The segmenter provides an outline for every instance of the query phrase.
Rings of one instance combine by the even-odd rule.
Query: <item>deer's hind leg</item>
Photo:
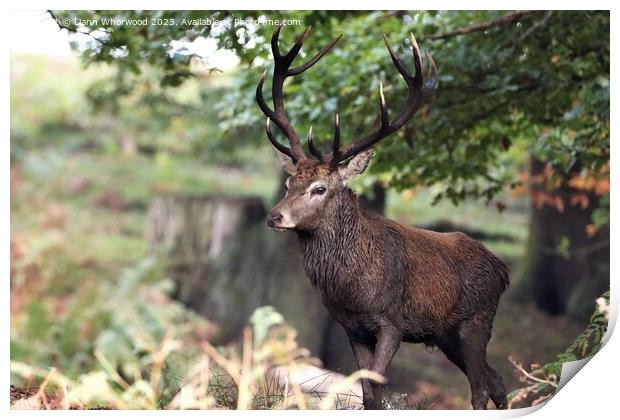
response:
[[[491,324],[484,317],[474,317],[461,323],[452,334],[437,341],[438,345],[444,354],[457,366],[464,372],[468,379],[471,391],[471,401],[473,409],[486,409],[490,395],[498,408],[505,406],[505,390],[498,375],[488,365],[486,361],[486,348],[490,338]]]
[[[493,368],[486,361],[485,366],[485,370],[488,387],[489,387],[490,397],[497,409],[506,409],[508,404],[506,391],[501,378]]]

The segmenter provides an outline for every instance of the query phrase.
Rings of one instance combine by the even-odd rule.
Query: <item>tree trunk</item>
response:
[[[384,214],[385,210],[386,200],[386,190],[380,182],[376,181],[372,184],[372,189],[369,194],[361,195],[359,198],[359,202],[362,208],[372,211],[379,214]]]
[[[588,193],[589,207],[583,208],[576,204],[571,204],[571,199],[576,193],[585,194],[568,186],[568,178],[579,171],[577,167],[567,175],[560,188],[549,191],[546,187],[546,182],[533,182],[531,189],[532,198],[541,193],[562,201],[562,205],[536,205],[533,198],[531,210],[530,231],[527,251],[525,277],[516,294],[523,299],[532,299],[539,308],[550,314],[568,314],[577,319],[586,320],[589,315],[591,306],[595,299],[609,288],[609,231],[601,231],[590,237],[586,232],[586,226],[592,222],[592,213],[597,204],[597,197]],[[532,179],[543,179],[545,163],[532,159],[530,169]]]
[[[313,354],[321,354],[323,331],[327,315],[319,296],[305,278],[294,234],[279,234],[265,227],[265,209],[260,198],[189,197],[169,196],[155,199],[149,206],[147,236],[151,252],[165,256],[169,273],[176,286],[176,298],[215,324],[217,332],[211,339],[215,344],[222,344],[237,338],[255,308],[266,305],[273,305],[297,331],[300,345],[309,348]]]

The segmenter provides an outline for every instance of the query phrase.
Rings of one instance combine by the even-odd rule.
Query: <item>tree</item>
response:
[[[568,284],[598,284],[588,278],[592,265],[605,260],[605,245],[601,256],[586,260],[585,268],[569,274],[548,258],[540,258],[550,249],[566,257],[592,244],[581,239],[593,236],[592,243],[606,243],[608,218],[609,145],[609,12],[533,11],[510,12],[472,11],[325,12],[321,11],[276,12],[272,11],[228,12],[122,12],[53,12],[60,26],[71,32],[83,32],[90,40],[75,44],[86,64],[106,62],[118,69],[113,89],[108,91],[107,100],[113,102],[135,89],[148,67],[157,71],[162,93],[196,76],[196,58],[189,48],[174,46],[176,41],[206,37],[216,40],[220,48],[233,50],[241,60],[238,72],[233,75],[234,88],[221,95],[204,97],[213,109],[212,120],[217,123],[222,145],[239,144],[264,146],[263,119],[254,102],[254,90],[262,69],[270,65],[268,40],[274,26],[256,23],[254,19],[289,19],[314,28],[303,49],[311,54],[339,33],[345,34],[335,50],[310,71],[292,80],[287,86],[287,110],[299,133],[313,126],[316,139],[324,146],[331,137],[334,112],[339,112],[344,142],[369,131],[377,121],[378,82],[383,81],[388,104],[396,110],[406,88],[390,61],[379,35],[384,32],[403,59],[410,60],[406,41],[412,32],[422,48],[431,51],[439,70],[440,85],[434,100],[403,130],[377,147],[378,154],[371,168],[372,178],[391,188],[402,189],[414,186],[435,186],[437,200],[448,199],[456,203],[471,196],[502,206],[497,200],[498,192],[530,186],[534,205],[529,249],[530,261],[523,296],[533,296],[542,308],[552,312],[565,311],[572,296]],[[173,20],[171,25],[122,26],[105,23],[104,18]],[[539,235],[552,221],[560,232],[568,231],[578,218],[580,228],[572,235]],[[300,29],[287,26],[282,31],[281,44],[291,46]],[[534,185],[542,166],[544,170],[544,185]],[[539,206],[556,209],[538,213]],[[603,292],[596,286],[592,296]],[[558,301],[550,307],[544,302]]]

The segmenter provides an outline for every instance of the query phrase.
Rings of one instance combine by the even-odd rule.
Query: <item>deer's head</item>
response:
[[[369,164],[373,153],[372,146],[405,125],[420,107],[437,84],[436,67],[430,54],[426,53],[429,63],[428,80],[423,76],[421,54],[414,37],[411,34],[411,46],[414,60],[415,74],[411,74],[384,37],[385,42],[393,63],[407,84],[408,88],[408,97],[404,107],[392,122],[390,118],[381,83],[379,91],[380,123],[378,129],[344,148],[340,147],[340,128],[338,114],[336,114],[332,150],[328,153],[321,153],[313,143],[311,128],[308,134],[308,142],[309,152],[317,159],[310,159],[305,155],[298,136],[286,116],[283,98],[283,85],[286,78],[304,72],[320,60],[339,40],[340,36],[325,46],[312,58],[302,65],[290,68],[309,33],[310,27],[305,30],[288,53],[283,56],[279,50],[279,36],[282,26],[278,26],[272,37],[271,44],[275,64],[272,85],[273,110],[268,106],[263,96],[263,85],[266,78],[266,71],[262,76],[256,90],[256,99],[261,110],[267,116],[266,129],[267,136],[275,150],[285,171],[291,176],[286,180],[287,194],[272,210],[267,217],[267,224],[277,230],[313,230],[319,226],[327,209],[333,206],[335,201],[341,199],[349,181],[362,173]],[[287,137],[290,148],[277,141],[271,129],[272,120]]]

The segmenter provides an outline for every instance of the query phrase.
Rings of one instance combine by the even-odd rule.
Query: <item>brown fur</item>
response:
[[[296,228],[306,272],[311,282],[321,293],[323,302],[334,317],[346,330],[360,367],[384,374],[401,341],[437,346],[467,375],[470,382],[473,408],[485,408],[490,395],[497,408],[506,406],[506,394],[500,378],[486,362],[486,348],[499,299],[509,284],[509,273],[505,264],[480,243],[461,233],[442,233],[406,227],[381,216],[361,211],[354,194],[340,180],[337,172],[318,162],[302,161],[297,166],[297,173],[289,179],[289,194],[273,209],[272,214],[298,206],[297,212],[304,212]],[[303,200],[309,200],[305,187],[319,179],[329,188],[319,205],[299,204]],[[365,408],[377,408],[380,404],[377,385],[363,380]]]

